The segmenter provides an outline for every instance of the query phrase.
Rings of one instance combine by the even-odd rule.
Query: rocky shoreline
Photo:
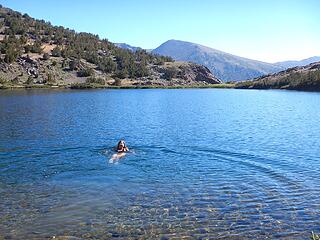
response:
[[[4,85],[0,84],[0,90],[29,89],[178,89],[199,88],[224,88],[229,89],[234,88],[235,84],[209,84],[187,85],[125,85],[121,86],[111,85],[105,85],[85,83],[76,83],[78,84],[66,85],[47,85],[43,84],[23,85]]]

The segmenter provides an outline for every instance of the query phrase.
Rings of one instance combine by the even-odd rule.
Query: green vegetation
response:
[[[77,75],[80,77],[89,77],[93,75],[94,75],[94,70],[91,68],[86,68],[84,69],[80,69],[82,70],[78,71]]]
[[[148,85],[123,85],[122,87],[121,82],[119,86],[116,82],[114,85],[106,85],[102,82],[96,81],[88,81],[85,83],[76,83],[71,85],[70,88],[73,89],[84,89],[95,88],[116,89],[190,89],[217,88],[227,88],[231,89],[235,86],[231,84],[218,84],[198,85],[178,85],[168,86]]]
[[[42,48],[42,42],[40,40],[36,40],[33,44],[29,46],[29,51],[32,53],[42,53],[43,49]]]
[[[205,67],[192,63],[174,62],[172,58],[150,53],[142,49],[135,51],[120,48],[106,39],[100,39],[98,35],[82,32],[78,33],[62,26],[54,26],[49,22],[32,18],[26,14],[22,14],[7,8],[0,7],[0,75],[7,80],[0,84],[2,88],[7,87],[33,87],[46,85],[51,86],[62,86],[74,88],[117,87],[165,87],[212,86],[211,84],[220,83],[219,79],[215,78]]]
[[[16,58],[22,54],[23,50],[23,45],[25,42],[20,39],[22,38],[18,39],[15,35],[10,35],[8,36],[6,35],[0,45],[0,52],[5,55],[4,56],[1,60],[7,63],[11,63],[16,60]]]
[[[98,63],[97,65],[100,70],[105,73],[110,73],[114,72],[117,68],[117,64],[109,57],[105,57],[107,58],[102,58]],[[91,62],[93,62],[92,60]]]
[[[1,77],[0,78],[0,84],[5,84],[7,82],[6,79],[5,79]]]
[[[316,91],[320,91],[320,65],[312,64],[300,69],[290,69],[286,71],[276,74],[264,77],[259,78],[253,81],[246,81],[237,83],[235,87],[242,89],[284,89],[297,90]]]
[[[32,85],[34,82],[34,80],[32,76],[29,76],[26,82],[24,83],[27,85]]]
[[[116,86],[121,86],[122,84],[122,80],[120,78],[116,78],[114,84]]]
[[[164,78],[167,80],[171,80],[176,77],[177,77],[177,73],[178,73],[176,69],[177,68],[171,67],[170,67],[164,70]]]
[[[97,84],[103,86],[105,85],[105,79],[104,79],[100,77],[91,77],[87,79],[86,82],[88,84]]]
[[[74,83],[76,84],[71,84],[70,88],[73,89],[85,89],[98,88],[102,88],[105,86],[93,83]]]
[[[135,52],[123,49],[117,47],[106,39],[100,39],[98,35],[87,33],[76,33],[75,31],[61,27],[52,26],[50,22],[46,22],[43,20],[36,20],[26,15],[5,8],[1,8],[0,15],[0,19],[3,19],[4,30],[3,33],[5,36],[4,40],[0,42],[0,52],[5,55],[0,60],[9,63],[14,61],[25,53],[42,53],[43,49],[42,45],[46,43],[52,45],[56,45],[50,54],[55,57],[61,57],[71,59],[83,59],[91,63],[96,65],[98,69],[106,73],[116,72],[119,77],[126,76],[131,78],[147,76],[148,72],[147,65],[150,64],[158,65],[167,62],[173,62],[172,58],[148,53],[144,50],[140,50]],[[48,54],[43,56],[46,61],[48,58]],[[31,43],[26,39],[31,39]],[[69,68],[74,69],[74,66]]]
[[[43,60],[48,60],[50,57],[51,56],[47,53],[44,53],[43,56]]]
[[[52,51],[52,53],[51,51],[52,56],[56,57],[60,57],[61,55],[61,50],[59,46],[56,46]]]
[[[51,85],[55,84],[56,80],[55,82],[55,78],[52,73],[47,73],[47,79],[43,82],[50,85]]]

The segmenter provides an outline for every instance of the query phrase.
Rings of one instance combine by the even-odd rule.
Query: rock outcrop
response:
[[[218,84],[223,82],[217,78],[212,74],[208,68],[204,66],[191,63],[187,63],[185,64],[181,64],[181,66],[179,66],[180,72],[178,75],[183,79],[189,81],[198,82],[202,82],[210,84]]]

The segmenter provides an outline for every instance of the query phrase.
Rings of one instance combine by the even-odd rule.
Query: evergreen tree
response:
[[[52,56],[56,57],[60,57],[61,55],[61,50],[59,46],[56,46],[52,51]]]

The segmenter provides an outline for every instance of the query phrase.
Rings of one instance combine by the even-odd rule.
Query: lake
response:
[[[320,94],[307,92],[218,89],[184,89],[104,90],[39,90],[0,90],[0,239],[50,239],[54,236],[70,236],[86,239],[132,238],[179,239],[184,237],[192,239],[212,238],[217,239],[259,239],[263,238],[308,239],[312,231],[320,233],[320,106]],[[124,139],[132,152],[115,162],[108,162],[119,139]]]

